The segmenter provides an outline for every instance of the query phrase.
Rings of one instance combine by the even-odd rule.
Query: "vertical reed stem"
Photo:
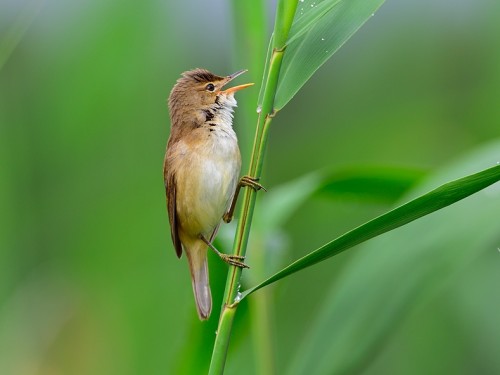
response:
[[[264,81],[264,96],[258,119],[251,160],[248,174],[254,178],[260,178],[268,136],[270,123],[275,114],[273,106],[282,62],[286,46],[286,42],[294,17],[297,5],[297,0],[279,0],[277,5],[271,57],[270,57],[268,73]],[[214,375],[223,374],[233,321],[239,301],[237,297],[242,269],[232,266],[229,271],[224,295],[223,304],[213,351],[209,374]],[[256,198],[256,191],[246,188],[233,246],[233,254],[243,256],[245,255]]]

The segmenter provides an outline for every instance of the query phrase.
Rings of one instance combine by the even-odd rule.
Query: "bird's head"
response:
[[[250,86],[254,83],[249,83],[235,86],[225,89],[225,86],[231,81],[248,70],[241,70],[225,77],[216,75],[207,70],[198,68],[183,73],[172,90],[169,99],[169,107],[172,114],[179,112],[183,113],[210,108],[218,105],[223,106],[227,105],[232,107],[236,106],[236,102],[234,98],[234,93]]]

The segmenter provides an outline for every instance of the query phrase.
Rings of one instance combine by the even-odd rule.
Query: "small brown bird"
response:
[[[204,69],[195,69],[183,73],[171,92],[168,101],[171,123],[171,130],[164,162],[164,177],[172,239],[178,258],[182,255],[183,249],[187,256],[192,280],[192,284],[199,317],[204,320],[210,316],[212,304],[207,262],[207,247],[211,248],[227,263],[241,267],[247,267],[243,262],[242,257],[220,253],[212,244],[222,217],[228,223],[231,219],[240,186],[250,186],[256,190],[263,188],[251,177],[243,177],[238,185],[241,163],[241,158],[236,135],[232,127],[233,109],[237,105],[234,95],[236,91],[249,87],[253,83],[240,85],[223,90],[226,84],[247,70],[242,70],[226,77],[218,76]]]

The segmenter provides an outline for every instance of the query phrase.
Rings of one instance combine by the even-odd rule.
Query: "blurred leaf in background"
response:
[[[185,260],[177,261],[170,243],[161,172],[164,150],[169,126],[165,100],[181,71],[201,66],[222,74],[246,67],[234,57],[231,5],[224,1],[145,2],[92,0],[65,2],[45,0],[2,66],[0,73],[0,354],[0,373],[45,374],[132,374],[197,373],[206,366],[206,343],[212,343],[216,322],[198,323]],[[432,171],[498,135],[500,70],[498,3],[484,0],[401,1],[388,1],[338,53],[318,71],[274,121],[262,183],[269,189],[324,168],[334,171],[357,165]],[[454,338],[437,329],[443,324],[462,329],[447,359],[466,353],[489,361],[483,368],[498,368],[488,352],[495,343],[495,299],[491,292],[496,284],[494,260],[480,254],[464,270],[463,278],[435,309],[426,307],[411,316],[378,359],[365,369],[369,373],[402,372],[412,363],[414,373],[426,372],[411,357],[412,352],[434,359],[433,350],[440,350]],[[331,285],[339,289],[344,267],[366,254],[361,249],[305,272],[274,288],[276,369],[284,373],[299,343],[310,334]],[[289,239],[281,260],[285,262],[390,208],[388,199],[367,204],[366,193],[335,199],[321,194],[303,204],[281,229]],[[252,374],[255,366],[247,359],[254,353],[246,329],[251,309],[244,308],[235,325],[227,373]],[[0,5],[0,40],[4,40],[31,1],[5,0]],[[212,261],[212,289],[222,290],[227,268]],[[459,233],[464,244],[479,238],[472,227]],[[461,215],[463,219],[478,214],[473,200]],[[241,93],[239,103],[246,103],[255,93]],[[265,206],[257,203],[257,215],[265,215]],[[246,134],[239,126],[237,110],[235,127],[238,134]],[[499,241],[492,238],[490,248],[496,249]],[[455,320],[445,320],[451,308]],[[480,354],[472,343],[483,344]],[[473,293],[481,289],[485,299]]]
[[[472,348],[497,347],[500,343],[500,331],[494,321],[500,311],[494,297],[500,285],[500,263],[496,244],[500,243],[500,226],[495,219],[500,209],[500,184],[498,183],[452,206],[364,244],[322,301],[323,307],[315,323],[297,350],[300,355],[295,356],[289,367],[289,374],[302,374],[309,371],[316,374],[361,373],[368,369],[370,373],[402,373],[406,374],[451,372],[455,374],[468,374],[473,369],[482,368],[481,373],[496,373],[500,368],[500,360],[491,350],[479,351]],[[499,155],[500,145],[498,141],[489,145],[438,173],[416,189],[420,194],[434,186],[490,165]],[[485,321],[470,318],[464,325],[448,324],[461,318],[454,308],[456,300],[476,300],[472,316],[483,315],[492,326],[485,331]],[[464,278],[472,269],[474,273],[489,273],[482,278],[493,282],[484,285],[474,284],[479,289],[463,288]],[[414,323],[418,318],[421,326],[430,327],[426,336],[409,331],[406,324],[408,315]],[[429,351],[414,338],[418,335],[424,336],[434,350]],[[445,322],[431,314],[435,311],[446,311]],[[396,333],[397,343],[391,348],[392,338]],[[413,364],[420,361],[424,363],[416,370]],[[473,337],[470,332],[484,331]],[[423,317],[419,314],[424,308],[426,312]],[[440,345],[433,343],[435,336]],[[386,345],[391,347],[386,355]],[[474,355],[466,355],[470,351],[474,351]],[[496,266],[490,267],[492,261]]]

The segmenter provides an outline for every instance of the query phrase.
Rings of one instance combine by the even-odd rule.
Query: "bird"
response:
[[[207,260],[208,248],[212,249],[221,259],[231,265],[248,269],[241,256],[224,254],[217,250],[212,243],[222,220],[226,222],[231,220],[239,191],[242,186],[249,186],[256,190],[263,188],[255,177],[243,176],[240,180],[241,157],[236,134],[232,126],[234,107],[238,106],[234,96],[236,92],[253,85],[253,82],[224,89],[225,85],[247,71],[242,69],[228,76],[218,76],[205,69],[198,68],[182,73],[170,93],[168,103],[171,125],[163,166],[168,215],[172,240],[176,254],[180,258],[184,251],[187,257],[198,315],[201,321],[208,319],[212,309],[212,303]]]

